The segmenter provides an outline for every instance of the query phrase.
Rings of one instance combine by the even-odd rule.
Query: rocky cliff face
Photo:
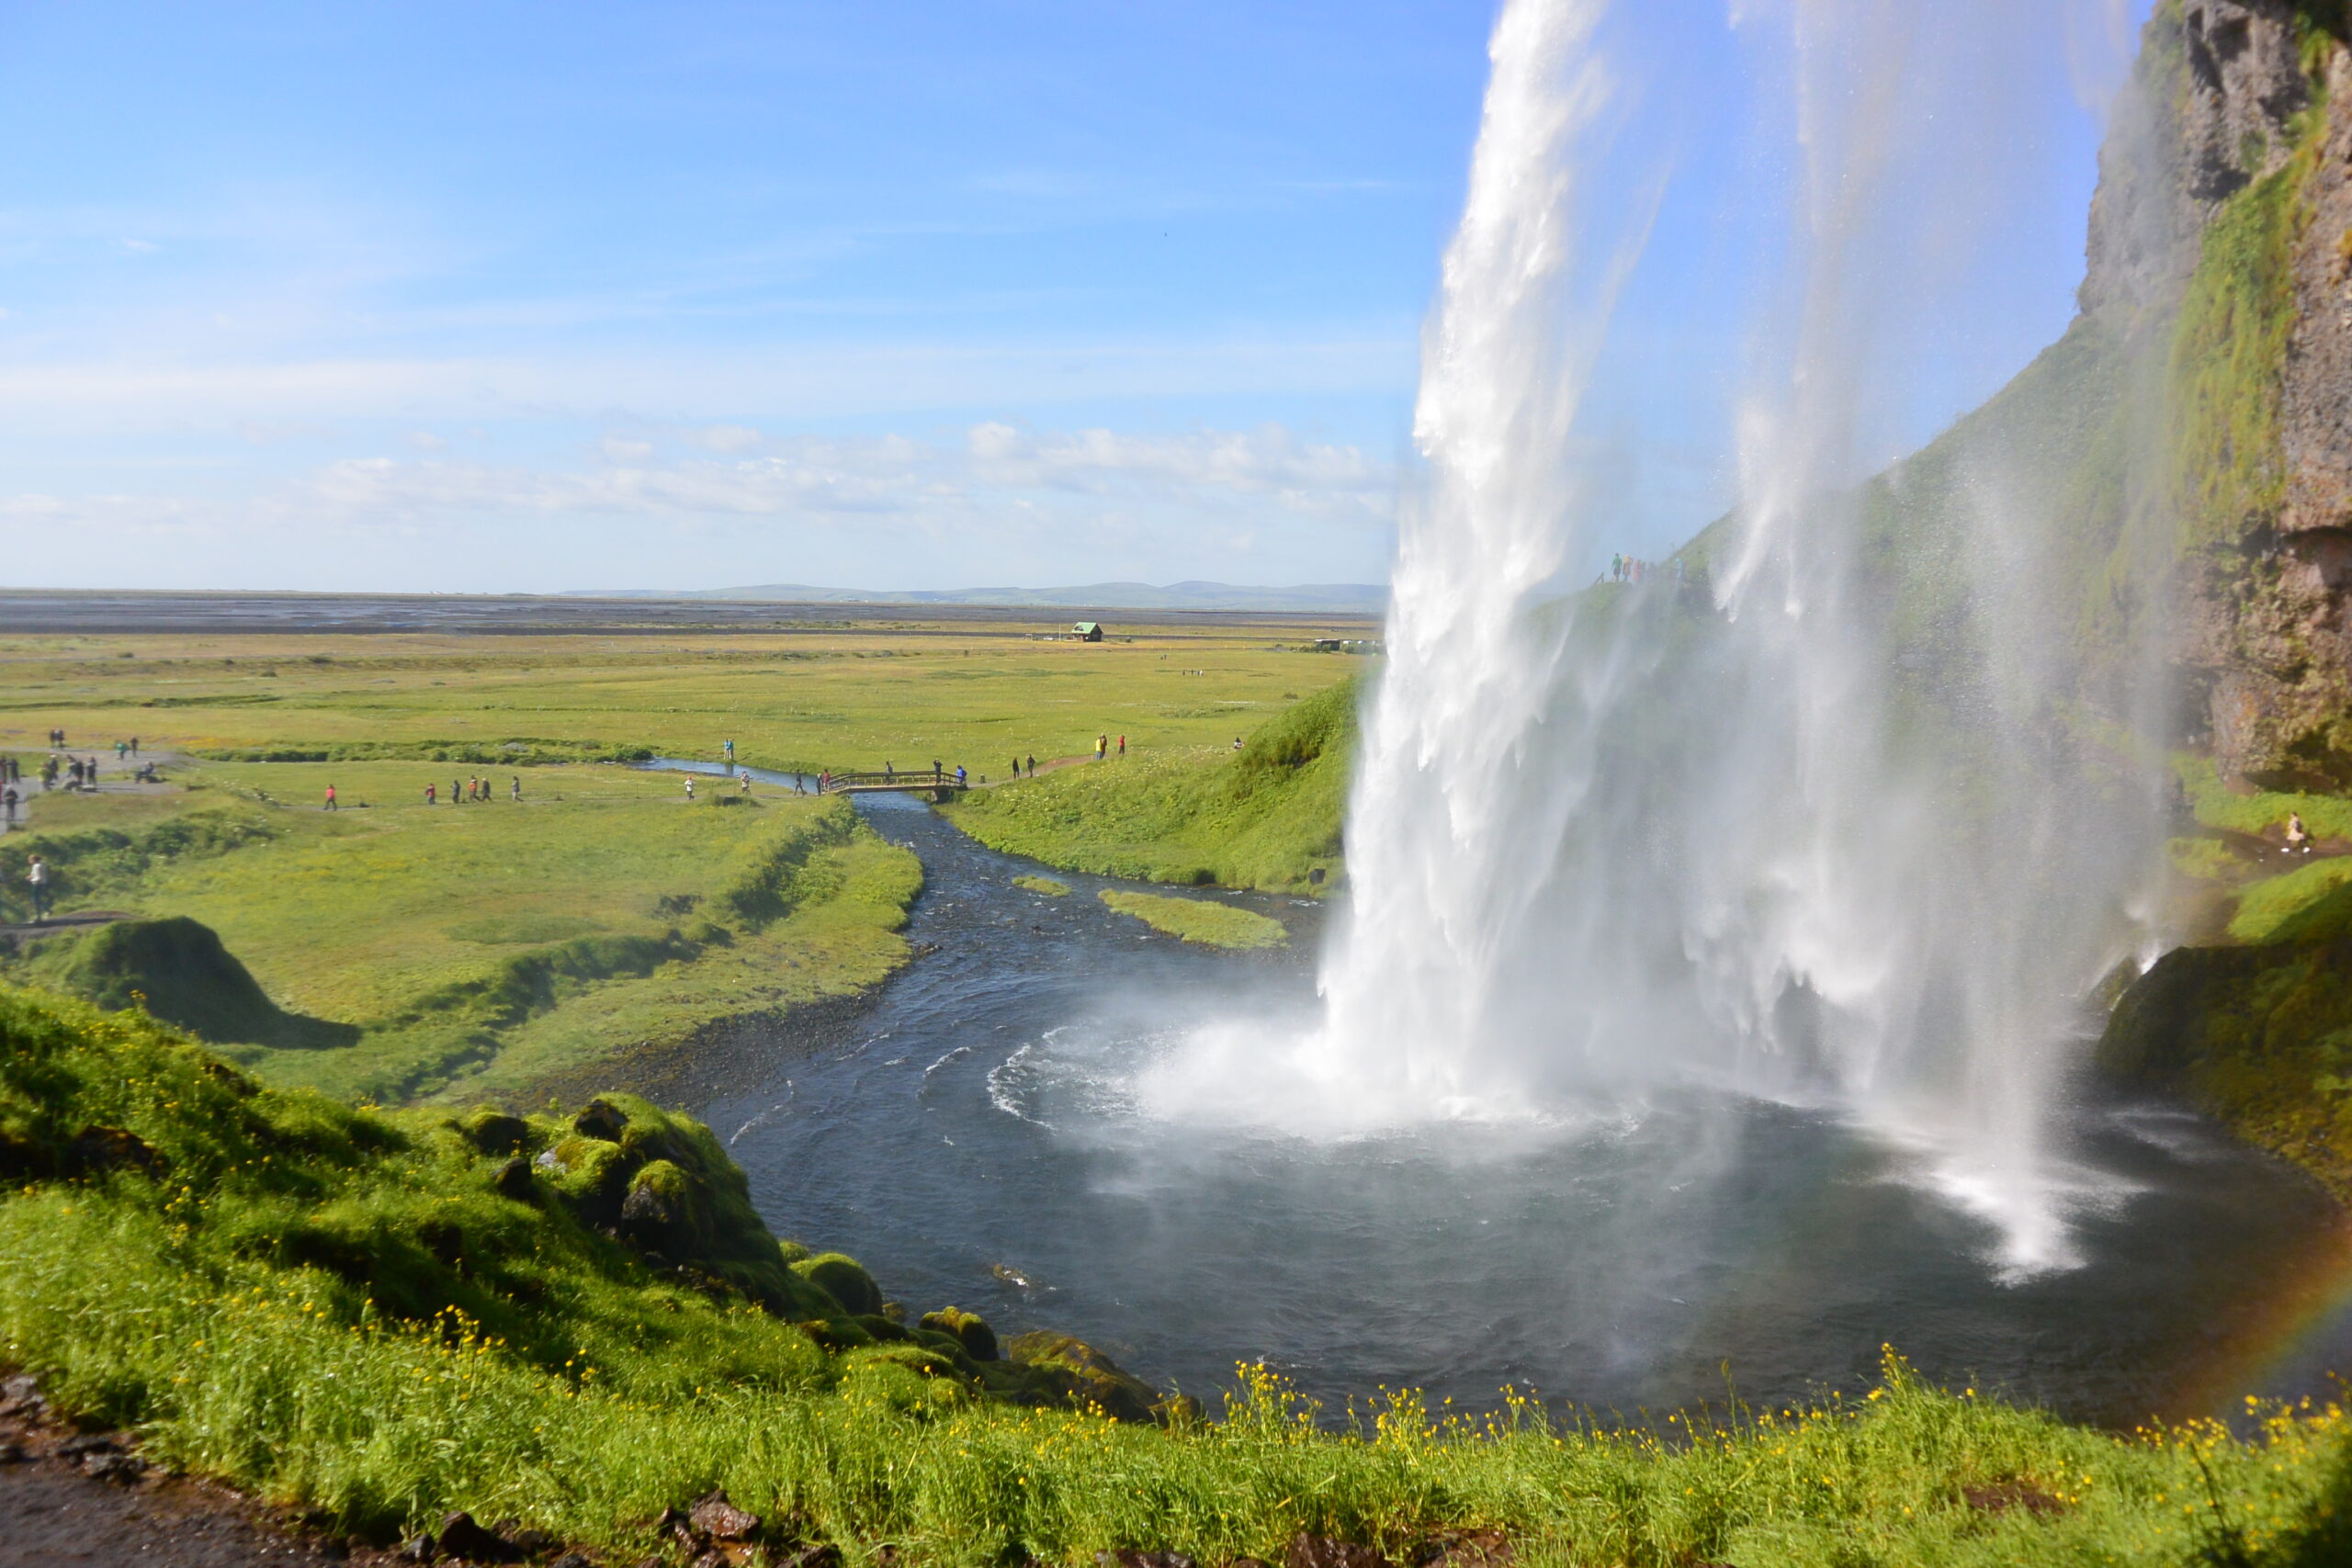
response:
[[[2174,309],[2198,263],[2200,236],[2225,201],[2285,162],[2290,121],[2311,103],[2310,85],[2299,62],[2299,19],[2290,0],[2167,0],[2149,23],[2132,83],[2115,108],[2090,219],[2087,274],[2080,299],[2086,312]]]
[[[2177,467],[2167,502],[2177,513],[2175,581],[2184,683],[2199,728],[2226,775],[2276,786],[2352,788],[2352,67],[2330,11],[2307,0],[2165,0],[2148,27],[2136,78],[2115,117],[2092,216],[2084,310],[2123,329],[2165,334],[2166,448]]]

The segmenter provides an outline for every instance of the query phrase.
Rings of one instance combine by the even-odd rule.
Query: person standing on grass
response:
[[[35,924],[44,923],[51,906],[51,885],[49,868],[40,855],[37,853],[30,857],[26,875],[29,886]]]
[[[1117,743],[1117,754],[1123,758],[1126,753],[1126,739],[1123,734],[1118,737]]]
[[[747,770],[741,773],[740,779],[740,789],[739,793],[747,795],[751,793],[752,783],[752,776]]]
[[[428,782],[424,788],[424,804],[429,807],[437,805],[437,784]]]
[[[462,803],[463,798],[460,793],[460,784],[458,780],[453,776],[451,794],[451,801],[453,805]]]
[[[331,812],[339,810],[335,787],[330,783],[325,789],[324,810]]]
[[[128,741],[119,739],[115,744],[119,766],[124,761],[128,753]]]
[[[686,800],[690,803],[695,799],[695,785],[693,777],[689,776],[684,779],[684,792]]]
[[[1012,762],[1012,776],[1017,780],[1021,775],[1022,764],[1019,757],[1015,756]]]
[[[519,775],[514,775],[511,779],[511,798],[514,803],[521,803],[523,796]]]

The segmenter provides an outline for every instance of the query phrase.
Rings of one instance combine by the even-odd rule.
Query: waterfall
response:
[[[2156,704],[2154,670],[2134,673],[2111,721],[2088,716],[2066,604],[2055,601],[2047,489],[1998,438],[1966,442],[1939,468],[1931,523],[1905,480],[1866,486],[1880,409],[1902,401],[1905,315],[1924,309],[1966,179],[1988,169],[1953,153],[1953,126],[2016,50],[2055,46],[2065,20],[2023,0],[1958,8],[1849,0],[1734,6],[1759,57],[1784,75],[1794,150],[1788,274],[1757,333],[1738,431],[1739,503],[1682,557],[1633,582],[1584,587],[1607,523],[1574,456],[1613,299],[1641,254],[1642,216],[1603,229],[1578,220],[1594,160],[1608,157],[1623,94],[1599,42],[1607,0],[1508,0],[1491,39],[1492,71],[1464,207],[1425,337],[1414,433],[1422,471],[1403,505],[1385,668],[1367,708],[1347,832],[1350,908],[1324,963],[1320,1023],[1280,1046],[1244,1028],[1213,1032],[1154,1086],[1162,1109],[1202,1111],[1204,1083],[1247,1075],[1250,1102],[1224,1110],[1303,1132],[1361,1132],[1438,1120],[1623,1118],[1657,1094],[1700,1089],[1795,1102],[1858,1122],[1985,1227],[1994,1267],[2013,1278],[2074,1262],[2066,1218],[2099,1184],[2068,1161],[2054,1114],[2081,1052],[2082,995],[2132,938],[2123,914],[2155,852],[2152,757],[2127,723]],[[1895,592],[1886,540],[1935,558]]]

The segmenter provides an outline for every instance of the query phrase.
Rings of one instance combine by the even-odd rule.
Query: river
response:
[[[2343,1215],[2310,1181],[2173,1106],[2086,1097],[2074,1110],[2070,1138],[2090,1187],[2075,1223],[2084,1267],[2003,1284],[1986,1263],[1983,1231],[1910,1178],[1903,1155],[1868,1139],[1834,1113],[1691,1091],[1583,1124],[1458,1125],[1331,1142],[1157,1122],[1137,1106],[1136,1077],[1192,1026],[1240,1014],[1308,1017],[1325,909],[1305,900],[1215,894],[1285,921],[1293,945],[1276,956],[1221,954],[1156,934],[1098,902],[1109,880],[1055,872],[982,849],[917,801],[869,795],[858,807],[880,831],[921,855],[928,880],[909,930],[920,957],[847,1024],[779,1037],[765,1076],[701,1109],[749,1175],[757,1205],[777,1233],[855,1255],[913,1312],[951,1303],[983,1313],[1004,1333],[1046,1326],[1078,1334],[1145,1378],[1214,1400],[1239,1359],[1263,1359],[1334,1409],[1385,1384],[1484,1408],[1510,1383],[1555,1403],[1630,1413],[1741,1398],[1761,1405],[1868,1386],[1889,1343],[1931,1377],[2107,1423],[2222,1411],[2243,1392],[2313,1392],[2326,1366],[2352,1363],[2352,1324],[2338,1300],[2352,1247]],[[1074,889],[1059,899],[1012,886],[1021,873],[1051,874]]]

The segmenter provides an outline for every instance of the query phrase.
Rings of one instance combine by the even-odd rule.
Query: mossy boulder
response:
[[[2122,1083],[2180,1095],[2228,1124],[2239,1134],[2304,1167],[2342,1197],[2352,1199],[2352,939],[2253,946],[2183,948],[2165,954],[2122,993],[2100,1041],[2095,1059],[2104,1074]]]
[[[459,1131],[474,1147],[485,1154],[514,1156],[526,1150],[533,1142],[533,1130],[526,1119],[488,1107],[481,1107],[458,1121]]]
[[[949,1305],[937,1312],[924,1314],[920,1321],[919,1327],[945,1335],[952,1338],[976,1361],[991,1361],[1000,1359],[1000,1349],[996,1336],[989,1324],[978,1314]]]
[[[1118,1367],[1109,1357],[1071,1335],[1038,1330],[1016,1337],[1001,1348],[1006,1359],[1044,1375],[1062,1402],[1096,1407],[1117,1420],[1132,1422],[1152,1422],[1163,1419],[1166,1404],[1159,1391]]]
[[[869,1273],[854,1259],[839,1253],[823,1253],[791,1265],[793,1273],[821,1289],[851,1316],[880,1318],[885,1298]]]
[[[151,1015],[210,1043],[320,1048],[349,1044],[358,1037],[358,1030],[287,1012],[271,1000],[241,961],[229,952],[214,931],[191,918],[176,917],[163,919],[117,921],[75,942],[60,976],[63,987],[111,1011],[142,1005]]]

